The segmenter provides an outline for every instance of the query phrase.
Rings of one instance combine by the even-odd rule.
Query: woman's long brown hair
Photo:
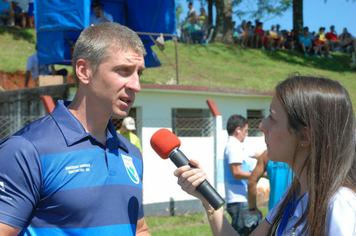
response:
[[[356,191],[356,185],[355,132],[355,117],[351,101],[348,92],[339,82],[326,78],[294,75],[280,83],[276,87],[276,96],[282,104],[288,116],[288,128],[292,134],[299,136],[301,127],[309,127],[310,133],[310,154],[303,164],[302,169],[305,169],[307,174],[309,197],[305,212],[295,227],[306,221],[306,223],[300,234],[318,235],[325,236],[327,210],[331,198],[342,185]],[[274,235],[283,216],[283,210],[291,200],[293,196],[300,186],[298,180],[298,176],[296,176],[287,195],[274,218],[270,229],[267,235]],[[296,161],[296,151],[295,149],[293,160],[293,166]],[[300,145],[299,140],[297,144]]]

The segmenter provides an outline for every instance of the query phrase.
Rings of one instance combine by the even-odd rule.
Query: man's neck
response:
[[[88,106],[85,97],[81,99],[78,99],[77,95],[68,107],[69,111],[76,117],[83,126],[86,131],[91,134],[100,142],[105,145],[106,144],[107,132],[106,133],[108,122],[111,117],[103,117],[100,112],[99,112],[92,106]]]

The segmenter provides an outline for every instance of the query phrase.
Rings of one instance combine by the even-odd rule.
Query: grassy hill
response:
[[[348,89],[354,103],[356,102],[356,69],[349,70],[351,59],[350,55],[345,53],[332,53],[334,59],[324,58],[304,57],[304,55],[294,51],[263,51],[259,49],[243,48],[236,45],[226,45],[218,43],[212,44],[201,44],[189,45],[178,42],[178,62],[179,84],[186,85],[195,85],[236,88],[245,88],[263,90],[273,90],[278,81],[285,79],[291,73],[298,72],[302,75],[312,75],[323,76],[338,80]],[[36,37],[34,29],[20,29],[5,27],[0,27],[0,71],[11,73],[18,71],[24,73],[28,56],[35,52],[35,47]],[[165,49],[162,53],[155,45],[153,48],[163,65],[159,67],[146,69],[141,79],[141,83],[160,83],[164,84],[172,79],[176,80],[176,74],[173,64],[175,64],[175,46],[173,41],[166,41]],[[71,72],[71,67],[66,67]],[[56,66],[56,68],[60,68],[64,66]]]

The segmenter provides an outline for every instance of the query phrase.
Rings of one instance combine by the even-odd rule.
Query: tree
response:
[[[303,0],[293,0],[293,28],[297,39],[301,36],[303,35]]]
[[[232,44],[233,42],[233,33],[234,31],[232,21],[232,7],[233,5],[231,0],[215,0],[216,12],[216,24],[214,34],[214,41],[219,42],[223,42],[228,44]]]

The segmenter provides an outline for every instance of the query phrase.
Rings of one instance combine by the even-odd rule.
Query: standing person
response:
[[[38,61],[38,57],[37,53],[33,54],[28,58],[26,66],[25,81],[25,87],[28,87],[28,83],[31,76],[32,74],[32,78],[36,81],[37,81],[39,75],[58,75],[67,76],[68,72],[66,69],[56,70],[54,65],[43,64],[39,64]],[[36,49],[37,51],[37,47],[36,45]]]
[[[356,235],[356,167],[355,144],[355,118],[351,100],[347,91],[339,82],[325,78],[296,75],[283,81],[276,86],[276,93],[270,106],[270,115],[261,123],[260,128],[265,135],[269,160],[284,162],[290,166],[295,176],[291,184],[278,203],[268,214],[265,219],[251,235],[257,236],[266,235],[314,235],[319,236]],[[195,169],[185,166],[176,169],[174,173],[178,178],[178,183],[185,191],[201,200],[211,218],[209,222],[214,235],[237,235],[225,217],[222,209],[211,213],[211,209],[203,196],[195,188],[207,178],[197,161],[191,160],[191,165],[199,167]]]
[[[258,160],[256,166],[252,172],[248,182],[248,199],[250,211],[250,214],[259,214],[262,218],[262,213],[257,207],[256,201],[257,193],[257,183],[261,177],[265,177],[264,174],[267,173],[267,177],[269,180],[270,185],[270,189],[268,205],[268,209],[271,210],[282,196],[285,191],[292,180],[293,176],[292,172],[288,165],[282,162],[269,161],[267,157],[267,151],[265,151]]]
[[[247,194],[247,183],[252,171],[254,168],[256,163],[256,159],[250,157],[244,145],[245,136],[248,136],[248,121],[240,115],[232,115],[228,120],[227,124],[228,140],[224,152],[224,173],[225,187],[227,207],[227,211],[232,218],[231,223],[232,227],[241,235],[248,235],[248,231],[250,231],[251,226],[248,201]]]
[[[195,24],[198,19],[198,15],[196,10],[193,7],[193,3],[191,2],[189,2],[188,6],[189,10],[188,12],[186,21],[192,24]]]
[[[117,132],[137,147],[140,151],[142,154],[142,149],[139,138],[138,138],[136,134],[133,133],[134,130],[136,130],[135,124],[135,120],[131,117],[127,117],[122,121],[120,129]]]
[[[113,22],[113,18],[112,15],[106,12],[102,9],[105,6],[99,0],[95,0],[91,3],[91,7],[94,13],[90,17],[90,25],[94,25],[107,22]]]
[[[0,0],[0,25],[4,25],[13,26],[14,24],[14,13],[12,3],[8,0]]]
[[[202,43],[204,43],[208,37],[209,21],[207,20],[209,20],[205,10],[202,6],[200,9],[200,15],[198,17],[198,24],[200,28],[200,38],[199,42]]]
[[[73,66],[77,86],[77,91],[73,101],[59,101],[51,114],[30,124],[12,136],[2,141],[0,145],[0,232],[4,235],[45,235],[130,235],[149,236],[148,229],[143,213],[142,196],[142,181],[143,161],[140,151],[127,140],[118,136],[110,117],[122,118],[128,115],[130,109],[140,88],[139,78],[144,69],[144,57],[146,53],[143,44],[135,32],[120,24],[107,22],[85,29],[77,40],[73,56]]]

